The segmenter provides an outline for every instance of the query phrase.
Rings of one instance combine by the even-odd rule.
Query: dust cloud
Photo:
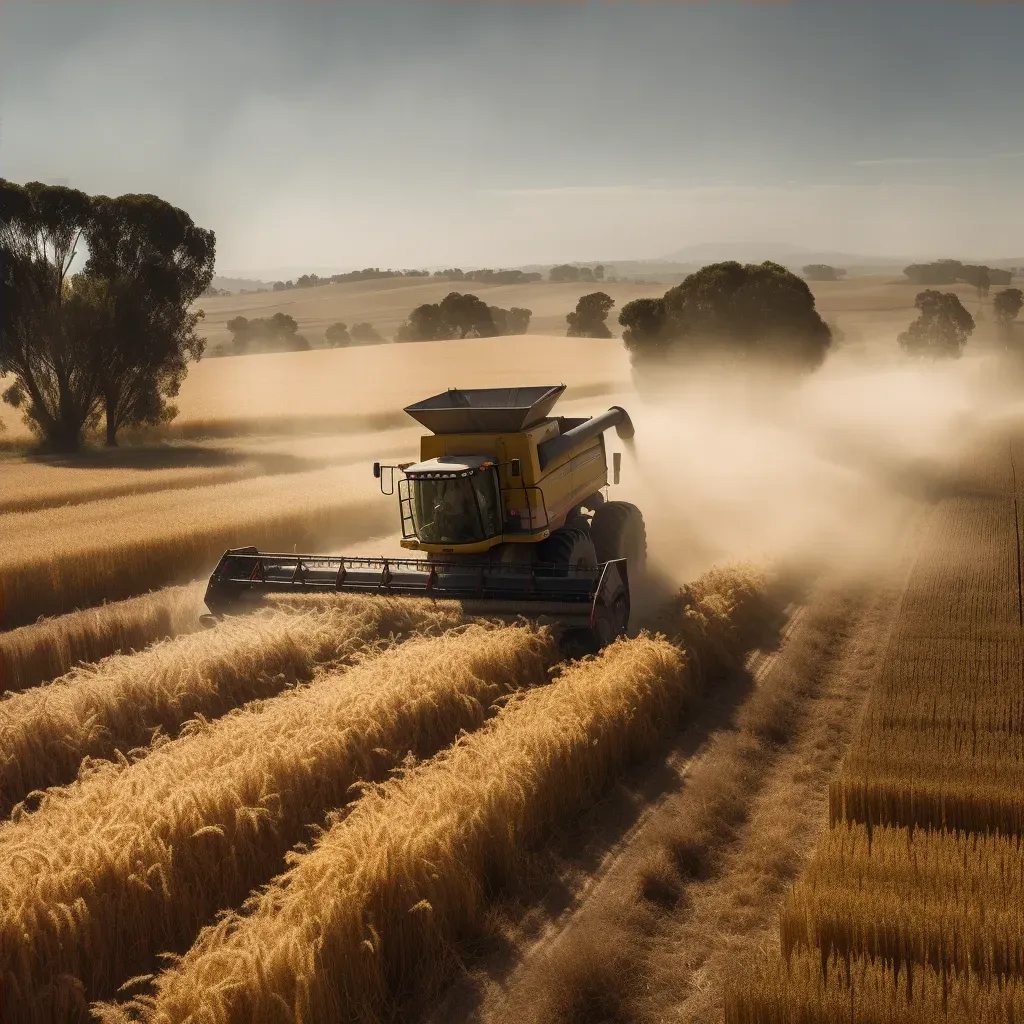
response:
[[[653,580],[675,586],[716,564],[743,559],[809,569],[831,568],[865,576],[890,563],[917,511],[942,495],[950,469],[967,454],[974,439],[1024,411],[1020,396],[997,353],[984,353],[945,363],[912,363],[902,358],[839,350],[818,371],[795,382],[706,368],[693,370],[659,368],[655,374],[634,371],[635,395],[621,395],[637,430],[633,444],[610,443],[623,451],[622,484],[610,496],[635,502],[643,510],[648,526],[649,554]]]

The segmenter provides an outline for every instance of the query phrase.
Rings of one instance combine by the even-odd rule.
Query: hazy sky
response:
[[[218,232],[218,272],[264,276],[359,266],[512,265],[546,261],[649,258],[702,242],[779,242],[861,254],[990,257],[1024,256],[1024,5],[928,3],[556,3],[228,2],[92,3],[3,0],[0,4],[0,173],[14,180],[64,180],[91,193],[156,192]]]

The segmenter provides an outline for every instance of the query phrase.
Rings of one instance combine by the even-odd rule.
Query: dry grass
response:
[[[292,870],[251,904],[248,915],[228,918],[205,932],[181,962],[161,977],[152,1020],[277,1022],[282,1019],[375,1021],[395,1019],[404,998],[435,988],[451,968],[456,940],[482,923],[490,896],[553,825],[583,808],[628,761],[644,755],[678,716],[690,695],[684,656],[666,641],[646,637],[614,644],[595,659],[569,666],[554,683],[514,699],[487,728],[463,738],[441,756],[370,792],[324,834],[310,854],[296,858]]]
[[[168,640],[136,655],[119,655],[74,671],[56,682],[20,693],[0,702],[0,815],[33,791],[73,781],[83,758],[110,758],[148,744],[155,733],[174,734],[185,721],[197,715],[209,720],[252,700],[267,697],[310,678],[317,665],[345,660],[380,637],[403,637],[419,631],[438,632],[461,622],[459,605],[406,599],[336,595],[301,601],[282,599],[277,608],[223,621],[214,629]]]
[[[0,693],[24,690],[63,675],[80,663],[93,662],[113,654],[140,650],[156,640],[193,632],[201,628],[199,619],[205,584],[169,588],[120,602],[115,602],[0,633]]]
[[[39,616],[60,614],[107,600],[118,600],[210,571],[225,548],[253,544],[271,550],[313,548],[329,541],[341,543],[381,531],[382,511],[379,501],[356,503],[345,497],[344,476],[335,469],[207,487],[126,497],[61,509],[0,516],[0,528],[5,534],[5,550],[0,556],[0,622],[6,629],[36,621]]]
[[[683,651],[663,639],[644,636],[609,646],[598,657],[569,665],[551,686],[516,697],[491,723],[426,764],[364,796],[348,816],[338,819],[308,855],[296,857],[292,869],[264,894],[254,897],[245,912],[208,929],[179,963],[159,977],[155,1002],[140,999],[133,1008],[151,1021],[333,1021],[341,1019],[368,1022],[399,1019],[412,1001],[428,997],[447,977],[458,958],[457,942],[485,928],[491,899],[529,868],[531,852],[555,826],[583,810],[629,762],[647,757],[673,728],[696,695],[697,680]],[[763,594],[763,578],[752,569],[718,573],[692,589],[703,596],[678,609],[672,623],[697,635],[727,636],[721,616],[742,616]],[[108,1008],[108,1019],[120,1020],[122,1009]]]
[[[0,513],[22,513],[81,504],[128,495],[215,485],[261,475],[266,471],[258,462],[241,462],[235,465],[194,466],[159,469],[135,469],[118,466],[109,468],[85,463],[83,468],[20,462],[4,467],[4,483],[0,495]]]
[[[415,639],[351,669],[229,715],[213,723],[197,722],[186,737],[163,745],[135,764],[100,764],[65,790],[50,791],[36,812],[0,829],[0,982],[6,1018],[28,1024],[85,1019],[87,999],[110,997],[129,978],[153,967],[158,952],[185,948],[219,909],[235,905],[283,866],[282,856],[333,808],[343,807],[358,779],[380,779],[408,752],[425,757],[453,740],[460,730],[479,727],[494,700],[518,687],[542,681],[557,652],[548,634],[519,627],[495,629],[473,626],[438,637]]]

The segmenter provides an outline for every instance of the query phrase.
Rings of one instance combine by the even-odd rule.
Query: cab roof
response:
[[[406,475],[422,475],[444,477],[452,477],[471,474],[484,467],[495,465],[493,457],[481,455],[467,455],[463,456],[444,456],[428,460],[408,466],[405,471]]]

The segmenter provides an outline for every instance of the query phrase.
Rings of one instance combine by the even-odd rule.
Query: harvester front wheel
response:
[[[591,535],[598,562],[603,563],[613,559],[626,558],[628,571],[642,570],[645,563],[647,548],[645,523],[638,507],[630,503],[617,501],[608,501],[595,511],[591,526]]]
[[[563,528],[556,531],[540,545],[537,553],[538,561],[543,565],[578,568],[593,568],[597,566],[598,560],[593,542],[587,530],[579,528]]]

